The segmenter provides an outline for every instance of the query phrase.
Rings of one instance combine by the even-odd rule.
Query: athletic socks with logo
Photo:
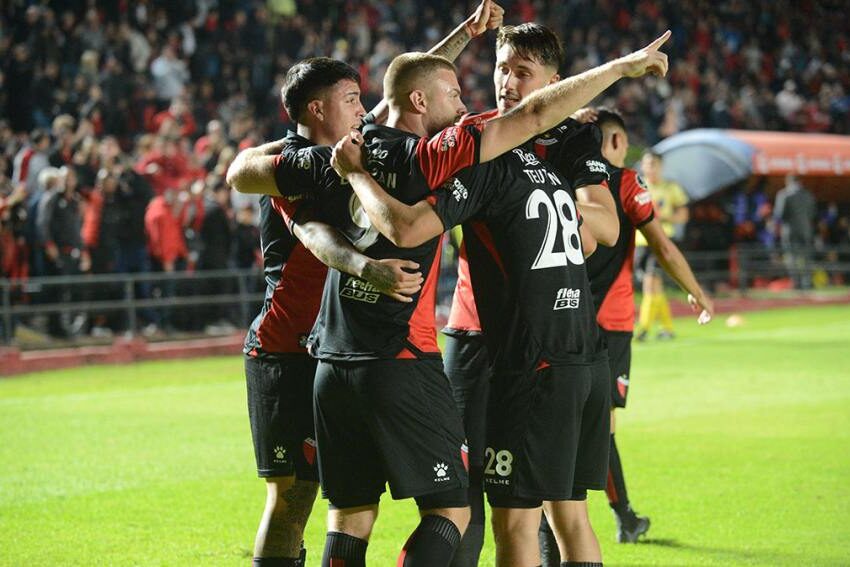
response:
[[[402,550],[397,562],[397,567],[431,567],[448,566],[461,539],[461,533],[453,522],[441,516],[433,515],[428,515],[422,518],[416,529],[410,537]]]
[[[306,550],[303,546],[303,541],[302,543],[302,547],[298,558],[274,557],[253,557],[252,567],[304,567],[306,564]]]
[[[455,552],[451,567],[477,567],[484,540],[485,522],[485,515],[483,489],[483,466],[470,466],[469,473],[470,484],[468,494],[471,513],[470,522]]]
[[[368,541],[340,532],[327,532],[326,543],[322,561],[322,567],[365,567],[366,563],[365,559]]]
[[[615,440],[615,435],[611,433],[610,438],[609,461],[609,473],[606,491],[611,508],[620,516],[627,514],[630,509],[628,496],[623,471],[619,454]]]

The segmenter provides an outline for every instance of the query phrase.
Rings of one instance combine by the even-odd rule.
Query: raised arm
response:
[[[420,201],[412,205],[406,205],[388,194],[367,171],[363,163],[362,144],[362,137],[359,132],[353,132],[337,143],[334,149],[331,162],[339,175],[347,179],[358,198],[372,225],[397,247],[415,247],[441,234],[445,229],[441,220],[427,201]]]
[[[498,29],[502,24],[504,13],[504,9],[492,0],[482,0],[473,13],[447,36],[430,49],[427,53],[443,57],[451,61],[455,60],[472,39],[484,34],[488,29]],[[377,123],[385,123],[388,116],[388,103],[384,97],[370,112],[374,116]]]
[[[284,149],[286,141],[282,139],[264,144],[260,146],[243,150],[239,153],[229,167],[226,176],[226,183],[241,193],[256,194],[263,194],[275,196],[279,195],[275,181],[275,172],[276,158]]]
[[[567,78],[539,90],[525,99],[517,106],[505,115],[490,121],[482,133],[481,141],[480,162],[491,160],[523,143],[535,135],[544,133],[557,125],[589,102],[616,81],[624,77],[639,77],[649,73],[664,76],[668,67],[667,56],[658,50],[671,35],[669,30],[645,48],[572,77]]]
[[[640,228],[654,254],[665,271],[674,279],[679,286],[689,294],[688,300],[693,312],[699,312],[698,320],[700,324],[708,323],[714,315],[714,305],[712,300],[698,283],[687,261],[677,246],[665,233],[658,219],[653,219],[640,227]]]

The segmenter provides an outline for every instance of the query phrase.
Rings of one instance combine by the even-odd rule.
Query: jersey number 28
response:
[[[547,223],[545,235],[539,251],[531,269],[539,269],[566,266],[570,263],[577,265],[584,264],[584,256],[581,245],[578,218],[576,207],[571,197],[566,191],[559,189],[551,196],[545,191],[541,189],[535,189],[531,194],[526,204],[526,219],[539,219],[541,206],[545,209],[547,216]],[[564,252],[554,252],[557,232],[560,232],[563,243]]]

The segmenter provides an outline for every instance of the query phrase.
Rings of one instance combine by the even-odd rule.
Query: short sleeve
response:
[[[416,159],[420,169],[428,185],[432,189],[438,188],[449,178],[462,169],[479,163],[480,157],[481,133],[486,124],[482,123],[477,125],[459,126],[453,126],[443,130],[430,139],[422,138],[416,146]]]
[[[644,182],[634,170],[628,169],[623,169],[620,186],[620,198],[623,209],[633,225],[637,227],[643,226],[654,218],[654,209],[650,192]]]
[[[610,179],[609,165],[601,153],[602,136],[599,127],[593,124],[581,125],[576,122],[573,128],[562,134],[563,138],[548,146],[546,138],[535,141],[535,152],[555,167],[569,182],[574,188],[578,188],[590,185],[603,185]]]
[[[321,154],[318,146],[305,147],[297,149],[288,146],[275,158],[274,167],[274,176],[277,189],[280,195],[284,197],[292,197],[314,193],[320,190],[326,161]],[[330,154],[329,148],[326,153]]]

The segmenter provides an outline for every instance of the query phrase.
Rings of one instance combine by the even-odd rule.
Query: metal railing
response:
[[[265,296],[263,274],[258,268],[191,272],[95,274],[30,278],[25,280],[0,279],[0,294],[2,309],[0,320],[0,334],[5,345],[11,341],[16,322],[39,315],[84,314],[89,317],[93,315],[122,314],[124,319],[121,325],[128,334],[132,335],[140,331],[140,316],[144,317],[146,323],[155,323],[169,318],[170,314],[191,308],[198,310],[220,307],[236,309],[239,323],[245,323],[256,314]]]
[[[182,312],[195,320],[195,330],[199,330],[197,321],[207,319],[217,311],[227,313],[227,318],[237,327],[245,326],[258,311],[264,299],[263,273],[259,269],[228,270],[164,273],[131,273],[42,277],[19,281],[0,279],[0,336],[6,345],[12,340],[16,323],[46,316],[53,317],[80,314],[90,319],[112,314],[114,328],[132,335],[146,324],[161,323]],[[850,282],[850,247],[809,250],[801,262],[799,254],[789,260],[789,254],[780,251],[739,245],[733,249],[713,252],[686,250],[685,255],[700,281],[711,290],[719,287],[734,288],[743,293],[765,281],[788,277],[811,282],[813,274],[825,274],[829,281]],[[454,269],[444,267],[440,287],[445,289],[454,277]],[[450,298],[452,293],[446,288],[441,297]]]

